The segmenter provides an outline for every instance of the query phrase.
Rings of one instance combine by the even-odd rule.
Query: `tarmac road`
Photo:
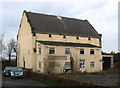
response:
[[[2,88],[37,88],[35,87],[40,88],[50,88],[48,86],[37,81],[31,80],[33,79],[26,78],[12,79],[9,77],[3,77],[2,84]]]

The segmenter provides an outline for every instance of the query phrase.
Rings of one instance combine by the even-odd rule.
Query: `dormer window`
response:
[[[49,36],[50,37],[52,37],[50,33]]]
[[[76,39],[79,39],[79,37],[76,37]]]
[[[63,38],[66,38],[65,34],[64,36],[63,34]]]
[[[88,40],[91,40],[90,36],[89,38],[88,36]]]

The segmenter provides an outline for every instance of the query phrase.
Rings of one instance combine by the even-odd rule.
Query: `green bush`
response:
[[[117,65],[120,70],[120,63],[119,61]]]

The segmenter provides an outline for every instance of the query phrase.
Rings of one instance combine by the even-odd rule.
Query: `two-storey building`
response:
[[[85,72],[83,71],[90,72],[97,72],[102,70],[102,65],[101,58],[102,60],[101,49],[101,34],[98,34],[97,32],[90,23],[86,20],[71,18],[59,16],[51,15],[36,13],[24,11],[23,13],[21,22],[17,38],[17,66],[34,69],[32,70],[34,71],[38,71],[42,73],[61,73],[69,69],[74,69],[74,71],[78,71]]]

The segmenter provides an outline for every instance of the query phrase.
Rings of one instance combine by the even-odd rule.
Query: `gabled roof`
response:
[[[81,43],[77,43],[65,42],[59,42],[47,41],[36,41],[38,42],[45,45],[49,45],[62,46],[67,46],[80,47],[95,47],[93,48],[97,47],[95,48],[102,48],[91,44]]]
[[[31,27],[32,27],[32,31],[36,33],[41,33],[56,34],[68,35],[77,36],[89,37],[93,37],[100,38],[99,34],[97,32],[87,20],[81,20],[73,18],[61,17],[60,17],[53,15],[42,14],[29,12],[23,11],[25,12]]]

